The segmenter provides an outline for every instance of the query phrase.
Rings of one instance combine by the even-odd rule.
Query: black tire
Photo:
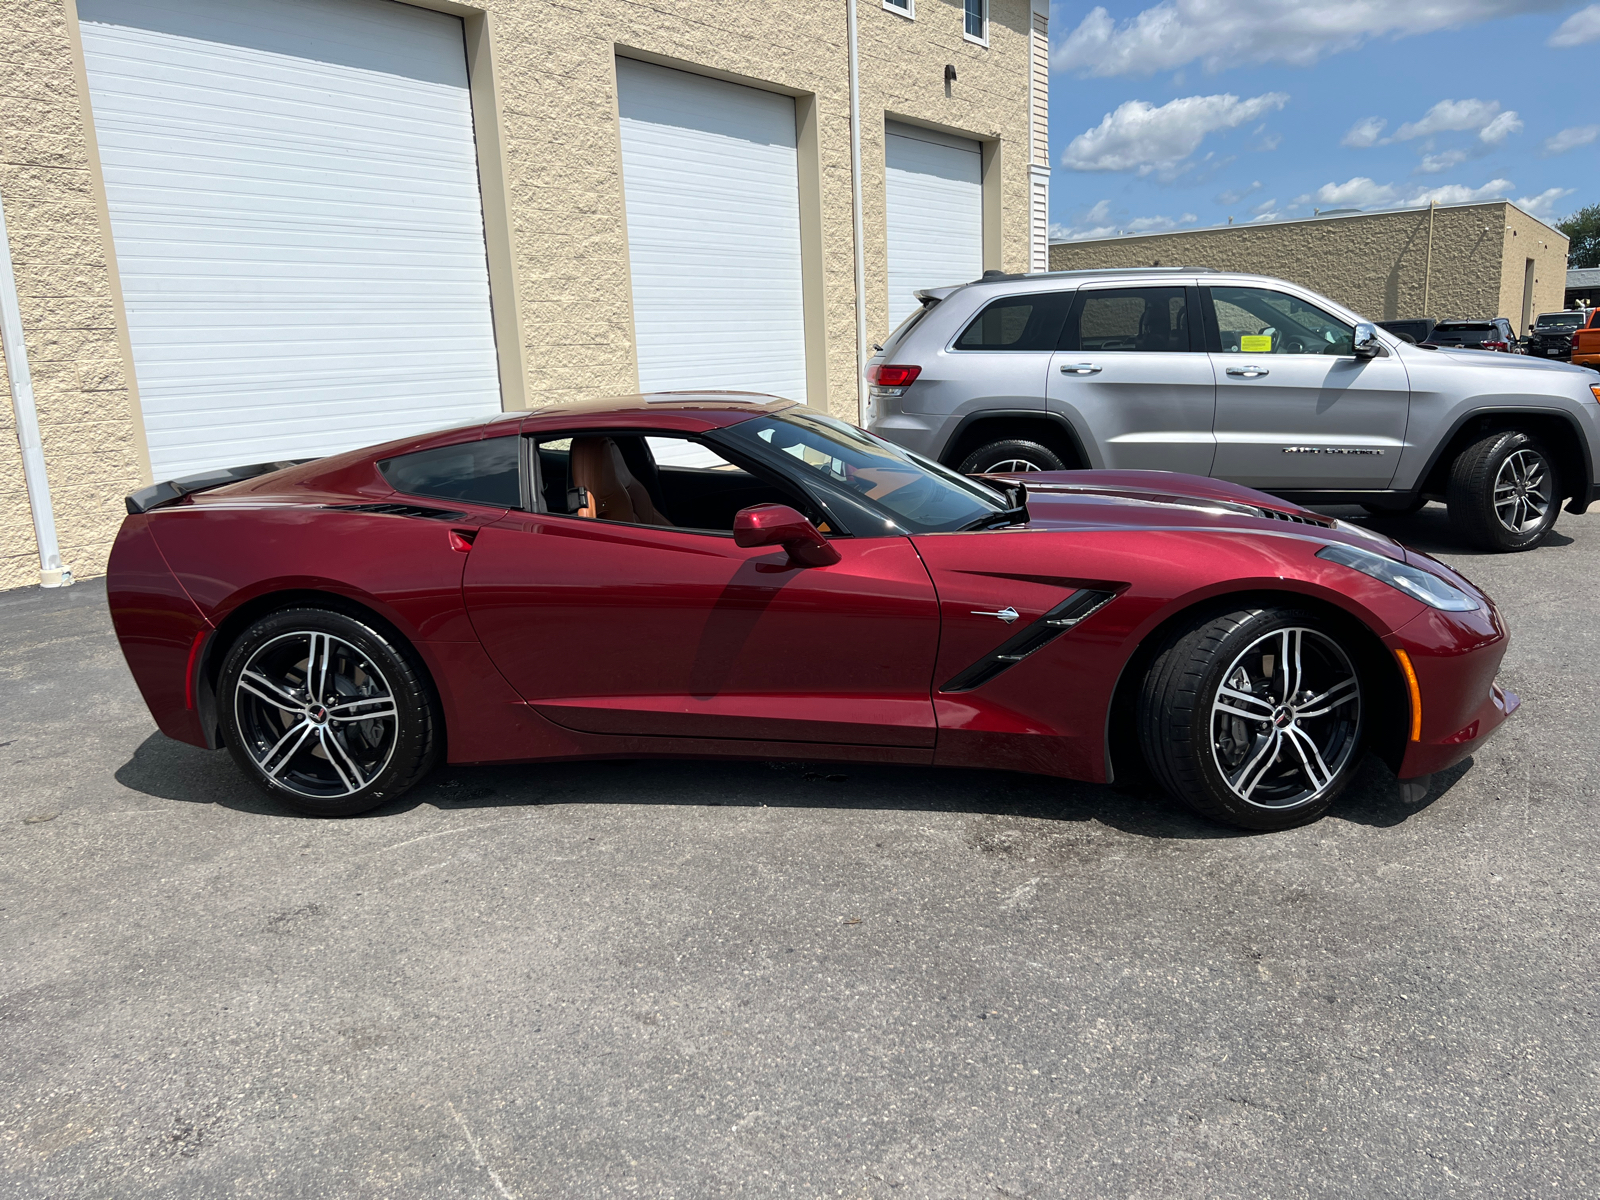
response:
[[[1402,505],[1396,506],[1385,506],[1378,504],[1364,503],[1360,506],[1373,516],[1382,518],[1407,516],[1412,515],[1421,510],[1427,503],[1426,499],[1418,497]]]
[[[986,444],[971,452],[960,464],[957,471],[966,475],[1042,471],[1058,471],[1066,469],[1066,465],[1057,454],[1040,443],[1023,439],[1007,439]]]
[[[268,794],[300,812],[318,816],[348,816],[372,809],[403,794],[430,770],[438,753],[440,723],[426,671],[403,640],[371,623],[328,609],[301,607],[270,613],[248,628],[228,650],[219,676],[218,705],[224,741],[241,770]]]
[[[1452,465],[1446,494],[1451,522],[1462,536],[1480,549],[1499,552],[1524,551],[1535,547],[1556,524],[1562,494],[1554,460],[1540,442],[1526,434],[1512,430],[1489,435],[1463,450]]]
[[[1360,654],[1348,631],[1314,612],[1275,606],[1246,608],[1203,618],[1167,637],[1144,677],[1137,699],[1136,724],[1142,754],[1157,782],[1175,797],[1205,817],[1253,831],[1295,827],[1320,817],[1349,783],[1360,763],[1366,704]],[[1298,651],[1299,667],[1291,678],[1280,667]]]

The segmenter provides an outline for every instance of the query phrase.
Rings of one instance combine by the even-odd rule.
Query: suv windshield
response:
[[[1541,330],[1560,329],[1578,329],[1583,323],[1585,315],[1578,313],[1558,313],[1539,316],[1534,327]]]
[[[1007,498],[986,486],[838,420],[796,407],[775,416],[759,416],[726,428],[722,434],[748,446],[779,451],[793,457],[811,471],[894,515],[895,521],[913,532],[954,531],[1007,512]]]

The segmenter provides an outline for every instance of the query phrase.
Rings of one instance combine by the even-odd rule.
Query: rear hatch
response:
[[[1475,348],[1480,346],[1486,341],[1498,341],[1495,325],[1488,322],[1463,322],[1442,322],[1436,326],[1427,340],[1432,344],[1445,347]]]

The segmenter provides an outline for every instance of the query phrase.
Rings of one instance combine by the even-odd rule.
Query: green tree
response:
[[[1592,204],[1581,209],[1556,224],[1556,228],[1570,239],[1568,269],[1600,267],[1600,204]]]

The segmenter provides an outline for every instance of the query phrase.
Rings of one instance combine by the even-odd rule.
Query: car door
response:
[[[1285,291],[1255,286],[1203,286],[1206,327],[1217,384],[1215,477],[1259,488],[1325,490],[1385,489],[1393,478],[1404,443],[1410,394],[1407,372],[1399,358],[1386,352],[1366,360],[1353,355],[1354,326],[1307,300]]]
[[[1191,315],[1196,301],[1195,288],[1163,282],[1162,286],[1087,286],[1080,288],[1047,373],[1047,409],[1070,422],[1104,467],[1171,470],[1206,475],[1211,469],[1213,450],[1214,379],[1202,338]]]
[[[829,567],[796,567],[781,550],[737,547],[729,530],[597,519],[557,511],[572,480],[560,477],[539,487],[538,511],[517,513],[480,531],[469,555],[464,586],[467,608],[479,637],[497,668],[541,715],[571,730],[604,734],[932,747],[936,733],[929,685],[938,639],[938,612],[930,579],[906,536],[833,537],[841,561]],[[670,500],[692,485],[688,471],[713,472],[697,507],[731,528],[731,503],[796,500],[792,485],[732,463],[697,441],[698,455],[671,452],[665,443],[684,440],[651,436],[647,442],[674,479],[656,498],[666,521],[685,511]],[[539,454],[542,480],[560,468],[560,442]]]

